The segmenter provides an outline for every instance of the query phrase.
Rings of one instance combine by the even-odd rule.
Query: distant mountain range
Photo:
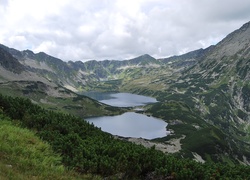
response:
[[[0,62],[3,68],[12,72],[19,74],[30,72],[35,73],[37,77],[40,77],[42,81],[46,80],[55,82],[61,85],[75,90],[83,87],[94,81],[119,79],[120,75],[128,69],[140,68],[144,67],[149,68],[153,67],[156,68],[164,66],[169,66],[178,68],[183,67],[187,67],[191,66],[200,60],[204,53],[212,48],[204,49],[206,50],[200,49],[180,56],[176,56],[164,59],[156,59],[147,54],[137,57],[133,59],[120,61],[116,60],[111,60],[97,61],[93,60],[85,62],[80,61],[72,62],[74,61],[65,62],[59,59],[46,54],[42,52],[38,53],[34,53],[29,50],[19,51],[15,49],[11,48],[5,46],[0,44],[1,56]],[[0,77],[7,80],[12,78],[5,77],[5,74],[0,74]],[[29,79],[26,75],[25,78],[27,80]],[[15,64],[12,66],[9,64],[11,63]],[[13,75],[14,80],[16,75]]]
[[[160,59],[156,59],[146,54],[133,59],[120,61],[116,60],[92,61],[83,62],[79,61],[73,62],[74,61],[65,62],[42,52],[38,53],[34,53],[30,50],[20,51],[0,44],[0,87],[1,91],[6,93],[6,87],[11,87],[13,89],[22,89],[22,93],[16,93],[19,95],[24,94],[26,88],[31,86],[30,82],[35,82],[36,87],[47,87],[47,93],[58,98],[65,96],[77,97],[79,96],[71,91],[113,91],[128,92],[153,96],[157,98],[160,102],[154,105],[148,106],[148,112],[165,120],[171,125],[169,125],[176,134],[171,138],[183,137],[187,137],[181,141],[185,150],[181,152],[183,156],[192,157],[192,153],[198,153],[204,160],[215,159],[222,161],[228,161],[228,157],[246,164],[250,164],[250,44],[250,21],[239,29],[231,33],[216,45],[204,49],[200,49],[178,56]],[[51,101],[50,98],[39,98],[33,94],[30,98],[35,102],[47,102],[47,104],[56,104],[55,100]],[[202,143],[189,146],[193,143],[195,133],[198,138],[206,137]],[[75,105],[71,104],[72,107],[66,107],[72,110]],[[42,90],[37,88],[41,95]],[[168,139],[161,139],[163,141],[168,141]],[[30,85],[24,86],[25,83]]]

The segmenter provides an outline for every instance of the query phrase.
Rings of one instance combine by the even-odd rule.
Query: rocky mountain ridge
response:
[[[147,68],[157,68],[165,66],[167,64],[179,68],[188,67],[192,65],[197,62],[198,57],[200,57],[204,50],[203,49],[197,50],[198,52],[191,53],[187,53],[187,55],[177,56],[172,57],[174,58],[160,59],[156,59],[147,54],[132,59],[120,61],[116,60],[109,60],[99,61],[93,60],[85,62],[80,61],[72,62],[74,61],[65,62],[59,59],[46,54],[42,52],[38,53],[35,53],[29,50],[19,51],[12,48],[7,47],[3,45],[0,45],[1,51],[5,51],[13,56],[13,58],[17,59],[20,64],[26,67],[26,71],[36,72],[37,75],[51,81],[55,82],[66,87],[71,87],[71,90],[77,91],[77,89],[82,88],[90,83],[94,81],[102,81],[109,80],[120,79],[123,74],[130,69]]]

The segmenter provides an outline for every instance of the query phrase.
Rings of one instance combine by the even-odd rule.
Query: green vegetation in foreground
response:
[[[203,164],[187,159],[179,159],[156,150],[153,148],[149,149],[127,142],[115,139],[112,135],[103,132],[99,129],[79,118],[73,116],[46,110],[36,105],[32,104],[30,100],[19,98],[8,97],[0,95],[0,101],[1,113],[12,119],[13,123],[17,123],[21,126],[35,131],[38,136],[49,143],[54,151],[61,155],[63,165],[82,174],[94,174],[109,178],[134,179],[143,179],[147,178],[152,179],[250,179],[250,167],[241,165],[230,166],[223,164],[207,163]],[[53,174],[53,171],[45,170],[41,169],[41,173]],[[54,170],[61,172],[62,167],[59,162],[59,167]],[[56,155],[55,158],[48,158],[56,160],[55,167],[59,160]],[[29,158],[31,162],[24,162],[21,164],[28,163],[32,163],[32,158]],[[10,162],[3,161],[3,163],[11,164]],[[16,154],[17,157],[22,156],[21,154]],[[16,149],[13,146],[13,151]]]
[[[64,180],[73,179],[90,179],[95,178],[91,175],[87,176],[79,175],[72,171],[66,170],[61,161],[59,154],[54,153],[50,145],[39,138],[35,134],[35,133],[25,128],[22,128],[17,125],[13,124],[10,119],[6,117],[0,112],[0,180],[15,179],[66,179]]]

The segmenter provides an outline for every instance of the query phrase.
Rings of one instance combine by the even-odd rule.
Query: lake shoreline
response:
[[[153,142],[150,140],[143,138],[125,137],[114,135],[115,140],[116,139],[119,139],[125,141],[126,141],[139,145],[141,145],[147,148],[151,148],[151,147],[155,146],[155,149],[161,151],[165,153],[170,153],[170,154],[179,152],[182,148],[181,149],[181,145],[180,141],[185,138],[184,134],[183,136],[179,138],[175,138],[165,142],[166,143],[158,142]]]

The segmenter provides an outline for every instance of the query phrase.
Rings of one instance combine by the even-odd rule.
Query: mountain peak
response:
[[[248,22],[238,29],[234,31],[228,35],[221,41],[215,46],[217,47],[213,49],[216,50],[210,55],[212,55],[211,58],[217,58],[228,57],[236,55],[236,54],[240,56],[243,55],[244,55],[245,58],[250,58],[250,53],[247,53],[250,46],[250,22]]]
[[[153,57],[148,54],[144,54],[138,57],[142,57],[153,58]]]
[[[250,21],[246,23],[240,28],[242,31],[248,30],[246,29],[250,28]]]
[[[141,59],[146,60],[154,60],[156,59],[148,54],[143,54],[143,55],[136,57],[132,59],[129,60],[140,59],[143,60]]]
[[[138,65],[145,65],[153,63],[154,64],[156,63],[157,65],[158,61],[156,59],[151,56],[147,54],[143,54],[145,55],[142,55],[138,57],[131,59],[127,62],[129,62],[135,65],[135,64]]]

